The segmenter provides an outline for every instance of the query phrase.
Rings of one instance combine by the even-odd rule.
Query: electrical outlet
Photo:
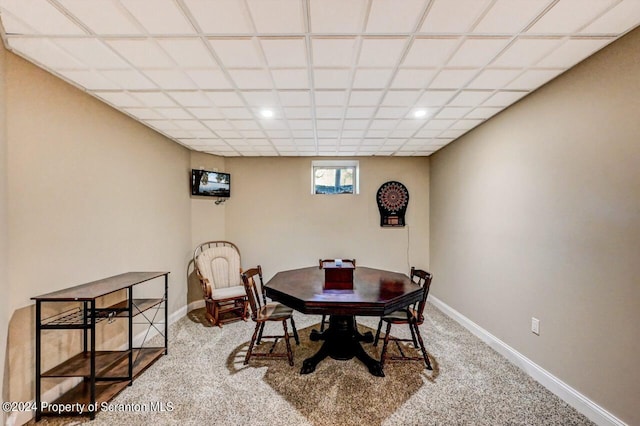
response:
[[[540,329],[539,331],[540,322],[538,318],[532,317],[531,322],[531,330],[534,334],[539,335],[540,333]]]

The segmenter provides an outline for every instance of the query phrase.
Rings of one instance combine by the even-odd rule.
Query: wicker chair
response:
[[[432,369],[429,357],[426,351],[422,337],[420,333],[419,326],[423,324],[424,318],[423,314],[427,299],[432,279],[432,274],[423,270],[416,269],[412,266],[411,271],[411,280],[421,286],[423,290],[423,296],[419,301],[408,307],[391,313],[380,318],[374,342],[375,347],[378,342],[383,321],[387,323],[386,332],[382,349],[380,363],[383,367],[386,359],[395,360],[405,360],[424,361],[428,370]],[[411,332],[411,339],[397,338],[390,335],[392,324],[408,324]],[[399,343],[400,341],[412,342],[415,348],[419,348],[422,353],[422,357],[414,357],[405,355]],[[387,356],[387,350],[389,341],[394,341],[400,354],[399,356]]]
[[[214,325],[221,327],[225,323],[242,319],[246,321],[248,314],[248,308],[245,290],[240,277],[241,269],[241,261],[239,249],[232,243],[225,241],[209,241],[198,246],[194,252],[194,260],[195,270],[201,284],[206,307],[206,317]]]
[[[292,313],[292,309],[276,302],[267,303],[263,283],[261,266],[259,264],[257,267],[246,270],[241,276],[251,309],[251,317],[256,325],[247,353],[245,357],[244,364],[248,364],[251,357],[286,357],[290,365],[293,366],[293,355],[289,339],[290,337],[287,327],[287,320],[290,320],[295,341],[299,346],[299,339]],[[272,321],[277,322],[281,322],[284,330],[283,335],[263,335],[265,324]],[[254,346],[260,344],[261,340],[268,338],[274,340],[269,351],[265,352],[254,352]],[[284,339],[287,351],[284,353],[274,352],[274,348],[280,338]],[[259,281],[259,290],[256,281]]]

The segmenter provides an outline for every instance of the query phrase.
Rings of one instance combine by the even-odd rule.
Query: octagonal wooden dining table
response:
[[[360,342],[371,342],[373,338],[371,331],[361,335],[357,329],[355,316],[382,316],[403,308],[419,300],[422,296],[422,289],[410,280],[409,276],[400,273],[365,267],[357,267],[354,272],[352,289],[336,289],[326,288],[324,271],[316,266],[279,272],[265,284],[266,296],[307,315],[330,315],[329,326],[324,332],[311,331],[310,340],[322,340],[323,344],[316,354],[304,360],[300,374],[307,374],[313,372],[320,361],[328,356],[338,360],[347,360],[355,357],[366,365],[370,373],[376,376],[384,377],[384,373],[379,361],[369,356],[362,346]]]

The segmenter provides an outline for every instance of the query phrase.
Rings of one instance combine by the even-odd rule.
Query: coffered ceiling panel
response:
[[[258,156],[371,155],[424,156],[440,149],[620,37],[640,24],[640,0],[128,0],[0,0],[0,17],[6,48],[190,149],[226,156]]]

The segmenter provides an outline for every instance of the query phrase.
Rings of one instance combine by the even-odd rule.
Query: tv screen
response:
[[[192,174],[191,181],[192,195],[199,196],[230,197],[230,174],[226,173],[202,170],[197,170],[193,169]]]

